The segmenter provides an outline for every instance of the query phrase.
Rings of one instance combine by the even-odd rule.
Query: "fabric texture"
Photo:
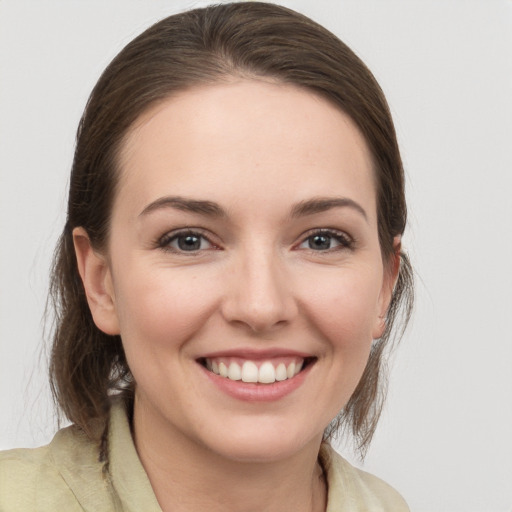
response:
[[[116,401],[111,409],[108,443],[109,466],[99,461],[99,449],[96,443],[91,442],[79,428],[72,426],[60,430],[49,445],[34,449],[18,449],[0,452],[0,512],[73,512],[77,511],[96,512],[161,512],[149,480],[139,459],[133,442],[126,410],[122,402]],[[326,512],[408,512],[408,508],[402,497],[390,486],[376,477],[353,467],[327,444],[322,444],[319,457],[326,474],[328,489],[328,500]]]

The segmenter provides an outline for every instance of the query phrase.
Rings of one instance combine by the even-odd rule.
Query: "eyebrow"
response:
[[[345,208],[347,207],[353,209],[359,213],[368,221],[367,213],[361,205],[352,199],[343,197],[320,197],[300,202],[293,207],[291,214],[292,217],[301,217],[324,212],[334,208]]]
[[[165,208],[172,208],[187,212],[199,214],[210,217],[225,217],[226,213],[224,209],[216,203],[211,201],[191,199],[178,196],[165,196],[154,201],[145,207],[139,215],[139,217],[144,216],[154,211]],[[299,202],[291,209],[291,217],[294,218],[322,213],[334,208],[352,208],[363,216],[366,221],[368,218],[366,212],[360,204],[350,198],[340,197],[319,197]]]
[[[176,196],[166,196],[158,199],[146,206],[139,215],[139,217],[146,215],[151,212],[164,208],[172,208],[188,212],[214,217],[222,217],[226,215],[225,211],[215,202],[204,200],[197,200]]]

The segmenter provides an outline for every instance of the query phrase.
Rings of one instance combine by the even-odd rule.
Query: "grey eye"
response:
[[[309,248],[315,250],[327,250],[332,248],[333,242],[340,243],[335,240],[330,235],[326,234],[315,234],[317,235],[309,236],[307,240]]]
[[[298,248],[311,250],[320,252],[321,251],[328,251],[346,248],[351,248],[353,242],[345,233],[336,231],[322,230],[313,233],[306,237],[298,247]]]
[[[177,237],[177,243],[178,247],[182,250],[187,251],[199,250],[201,246],[201,238],[197,236],[193,235],[188,235],[184,236]]]
[[[197,233],[182,233],[173,236],[167,243],[166,245],[172,249],[182,252],[191,252],[198,251],[211,248],[212,244],[203,236]]]

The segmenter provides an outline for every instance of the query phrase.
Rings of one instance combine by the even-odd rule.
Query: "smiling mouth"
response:
[[[270,384],[291,379],[297,375],[317,359],[313,357],[306,358],[298,357],[287,357],[270,360],[251,360],[234,357],[217,357],[213,358],[202,358],[198,362],[209,371],[221,377],[236,381],[241,381],[245,383],[266,384]]]

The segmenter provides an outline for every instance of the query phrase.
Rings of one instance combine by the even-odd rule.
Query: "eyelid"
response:
[[[165,251],[171,252],[178,254],[196,255],[207,250],[219,250],[220,248],[219,244],[214,242],[210,233],[202,228],[192,227],[183,227],[167,232],[158,238],[155,243],[156,247]],[[192,235],[197,236],[207,241],[212,246],[206,249],[200,249],[193,251],[185,251],[173,248],[169,245],[172,241],[180,236],[185,236],[187,235]]]
[[[178,254],[183,254],[196,255],[202,252],[210,250],[218,250],[222,249],[219,243],[215,242],[211,233],[203,228],[186,226],[169,231],[157,238],[154,245],[160,249]],[[341,246],[323,250],[318,250],[308,249],[316,253],[325,253],[334,252],[338,250],[352,249],[356,241],[353,237],[344,231],[334,228],[313,228],[300,235],[299,241],[293,247],[293,249],[300,249],[300,245],[306,242],[308,238],[317,235],[326,235],[331,237],[338,241]],[[180,236],[185,236],[188,235],[194,235],[202,238],[208,242],[211,246],[206,249],[201,249],[189,251],[184,251],[170,247],[170,242]]]
[[[345,232],[345,231],[333,228],[314,228],[302,234],[298,243],[293,247],[298,249],[309,238],[316,235],[327,235],[335,239],[340,243],[340,247],[337,247],[320,251],[316,251],[312,249],[305,249],[317,253],[327,253],[345,249],[353,249],[356,240],[352,236]]]

